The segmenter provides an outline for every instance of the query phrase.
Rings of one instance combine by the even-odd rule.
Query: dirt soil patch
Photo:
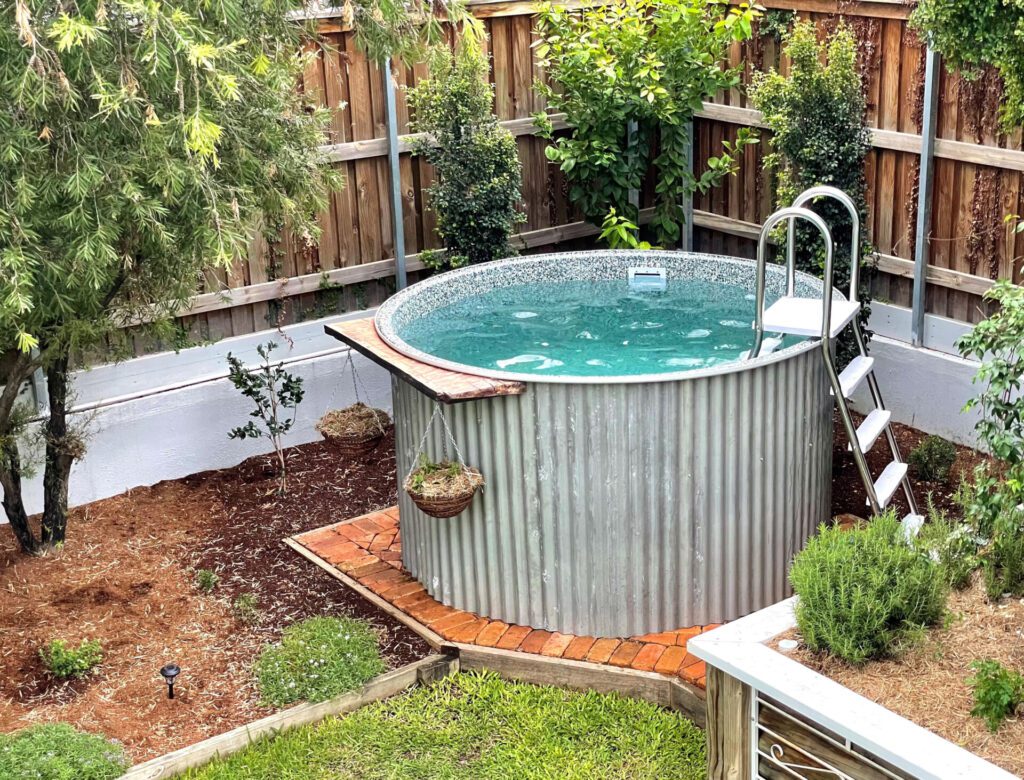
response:
[[[857,668],[826,655],[813,653],[802,646],[791,654],[794,659],[879,704],[1019,776],[1024,776],[1024,718],[1008,719],[997,734],[990,734],[983,719],[971,717],[972,693],[966,681],[973,674],[969,664],[980,659],[995,659],[1011,669],[1024,669],[1024,599],[1004,599],[995,604],[987,602],[981,582],[977,581],[966,591],[953,593],[949,602],[950,626],[930,631],[926,640],[899,659],[873,662]]]
[[[0,733],[38,722],[65,721],[123,742],[132,761],[140,761],[192,743],[269,714],[259,703],[250,668],[261,647],[292,622],[313,615],[344,615],[365,618],[377,628],[389,666],[395,667],[425,655],[429,649],[419,638],[284,545],[282,538],[394,504],[396,492],[393,441],[390,435],[365,459],[341,458],[322,442],[290,449],[289,495],[278,497],[271,457],[255,457],[235,467],[141,488],[72,511],[66,548],[43,559],[21,556],[9,528],[0,528]],[[96,676],[66,684],[50,680],[38,660],[38,647],[56,637],[75,643],[94,638],[103,642],[105,659]],[[232,600],[246,592],[257,597],[260,613],[256,625],[239,623],[231,608]],[[182,667],[175,700],[169,702],[158,668],[172,660]],[[209,596],[196,590],[194,571],[202,567],[217,572],[221,582]]]
[[[869,515],[864,486],[851,453],[847,449],[848,441],[837,411],[834,420],[832,503],[832,516],[849,515],[865,518]],[[954,498],[962,478],[971,479],[975,467],[983,462],[991,462],[990,458],[968,447],[957,446],[957,456],[947,482],[924,482],[911,467],[910,474],[916,500],[922,513],[927,514],[927,500],[930,494],[934,507],[957,518],[961,514]],[[911,451],[928,435],[908,426],[893,422],[892,426],[904,463],[908,459]],[[892,458],[885,439],[881,437],[866,455],[873,475],[877,478]],[[901,519],[909,510],[902,490],[898,490],[892,504]],[[857,424],[862,421],[862,417],[854,414]]]

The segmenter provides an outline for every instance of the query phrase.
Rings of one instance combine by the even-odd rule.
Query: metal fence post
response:
[[[384,86],[388,149],[388,163],[391,183],[390,187],[394,244],[396,289],[400,290],[406,287],[408,283],[407,279],[401,182],[399,162],[399,145],[395,86],[390,57],[382,65]]]
[[[926,52],[926,63],[923,105],[922,142],[920,156],[917,219],[915,239],[915,249],[912,306],[911,335],[912,344],[919,347],[924,345],[925,310],[927,286],[927,270],[930,253],[928,238],[931,231],[932,213],[932,195],[934,180],[934,152],[939,90],[941,75],[941,55],[929,47]]]
[[[684,197],[682,205],[683,213],[683,223],[680,242],[680,250],[687,252],[694,252],[694,228],[693,219],[694,215],[693,200],[693,192]],[[694,173],[694,123],[692,119],[688,124],[687,129],[688,141],[686,153],[687,170],[692,174]]]
[[[627,145],[630,165],[634,163],[636,155],[635,146],[637,142],[638,128],[638,123],[634,120],[629,120],[627,124]],[[640,193],[638,189],[632,188],[629,191],[629,202],[639,213],[640,199]]]

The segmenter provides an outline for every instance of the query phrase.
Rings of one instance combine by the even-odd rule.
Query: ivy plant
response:
[[[765,158],[765,167],[778,171],[777,207],[789,206],[802,191],[817,185],[833,185],[850,196],[858,207],[862,226],[866,221],[866,181],[863,168],[871,146],[861,76],[857,66],[857,41],[849,28],[842,24],[824,41],[820,43],[814,22],[798,22],[784,38],[784,54],[792,62],[787,76],[777,71],[755,74],[750,97],[773,133],[772,153]],[[823,200],[810,205],[829,223],[835,244],[834,285],[842,290],[849,290],[852,222],[844,205],[831,200]],[[797,269],[822,277],[824,269],[824,246],[814,226],[797,223]],[[859,294],[862,301],[870,301],[867,274],[860,275]],[[841,343],[840,360],[852,358],[853,343]],[[864,243],[861,263],[869,266],[873,249]],[[866,326],[869,311],[866,305],[861,314],[861,326]]]
[[[414,152],[426,158],[436,168],[437,180],[427,191],[430,206],[437,216],[437,231],[445,246],[445,252],[427,254],[424,262],[438,270],[497,259],[513,253],[508,241],[516,226],[526,220],[520,209],[521,168],[515,140],[509,131],[501,127],[492,111],[494,91],[488,79],[489,61],[482,47],[482,29],[470,26],[465,28],[453,51],[444,45],[433,48],[429,58],[430,77],[409,91],[409,100],[414,113],[413,128],[426,136],[414,145]]]
[[[958,349],[966,357],[982,361],[973,382],[984,386],[978,396],[968,402],[966,409],[977,409],[982,413],[976,431],[994,456],[1012,465],[1024,463],[1024,401],[1020,396],[1022,376],[1024,372],[1024,289],[1003,279],[988,291],[984,297],[998,305],[998,310],[990,317],[977,324],[970,333],[958,340]]]
[[[689,124],[706,99],[739,84],[739,70],[723,66],[730,44],[750,38],[756,11],[745,2],[733,7],[723,0],[626,0],[577,9],[548,5],[539,12],[537,60],[551,81],[536,84],[552,111],[565,113],[570,132],[556,134],[546,113],[535,116],[540,132],[551,141],[546,156],[559,165],[569,183],[569,196],[588,220],[600,227],[613,209],[618,217],[638,225],[638,208],[630,199],[630,190],[639,190],[651,165],[656,169],[655,214],[651,224],[658,242],[667,246],[679,240],[684,220],[683,201],[695,192],[705,192],[737,169],[737,156],[745,145],[756,142],[750,129],[739,130],[736,142],[723,142],[722,153],[707,160],[705,170],[699,177],[689,169],[687,149],[691,142]]]
[[[952,67],[961,70],[969,79],[978,77],[983,66],[995,67],[1002,79],[1004,87],[1002,116],[1005,127],[1010,130],[1024,123],[1024,5],[1016,0],[920,0],[911,18],[912,25],[922,32],[931,47],[942,53]]]

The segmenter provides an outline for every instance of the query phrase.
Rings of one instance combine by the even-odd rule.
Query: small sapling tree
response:
[[[286,371],[282,363],[271,364],[270,353],[278,347],[274,341],[256,347],[261,360],[260,365],[252,369],[246,368],[240,359],[229,352],[227,359],[229,366],[229,379],[242,395],[254,403],[254,409],[250,414],[251,420],[245,425],[234,428],[228,434],[231,439],[268,438],[272,442],[278,464],[278,492],[282,494],[287,491],[287,469],[282,437],[290,431],[294,424],[298,404],[302,401],[304,394],[302,379]]]

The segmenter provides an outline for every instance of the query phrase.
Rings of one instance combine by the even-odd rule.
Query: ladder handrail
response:
[[[758,358],[763,339],[763,326],[766,285],[767,251],[770,234],[774,227],[785,220],[789,220],[790,226],[794,224],[796,219],[805,219],[817,228],[822,235],[826,246],[825,283],[823,301],[822,339],[827,345],[830,335],[834,243],[828,224],[817,214],[807,208],[792,206],[778,210],[768,217],[761,229],[758,243],[756,273],[755,316],[755,340],[747,359]],[[787,288],[795,288],[795,253],[791,258],[792,264],[787,263]]]
[[[845,206],[851,218],[851,267],[849,300],[858,302],[861,236],[859,210],[851,197],[838,188],[828,185],[820,185],[806,190],[795,198],[792,205],[801,208],[811,201],[820,197],[829,197]],[[787,263],[795,268],[796,244],[795,239],[795,222],[791,221],[788,228]],[[789,286],[789,295],[794,295],[794,289]]]

